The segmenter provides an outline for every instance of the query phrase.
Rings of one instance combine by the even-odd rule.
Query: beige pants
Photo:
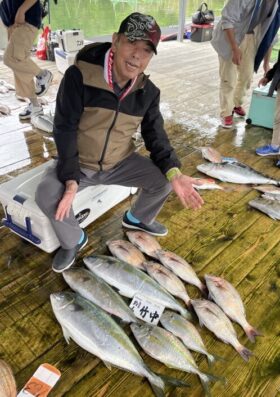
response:
[[[220,91],[219,95],[220,99],[221,117],[225,117],[231,115],[234,107],[242,106],[246,92],[250,87],[254,69],[254,61],[256,50],[255,39],[254,34],[247,34],[241,44],[240,47],[242,54],[241,64],[238,66],[233,64],[232,60],[226,60],[219,56]]]
[[[30,53],[33,43],[38,33],[38,29],[30,24],[24,23],[26,24],[14,26],[8,28],[8,44],[4,54],[3,60],[4,64],[13,70],[15,84],[16,94],[23,97],[32,98],[36,97],[35,90],[34,77],[40,73],[41,69],[30,58],[31,54]]]
[[[277,92],[276,101],[275,115],[274,118],[273,131],[272,140],[271,144],[276,146],[280,146],[280,91],[278,88]]]

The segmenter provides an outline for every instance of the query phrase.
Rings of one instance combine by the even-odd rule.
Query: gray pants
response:
[[[110,185],[112,184],[139,188],[137,198],[131,210],[132,214],[143,223],[149,224],[153,222],[163,205],[171,190],[170,184],[160,170],[151,160],[136,153],[134,153],[111,169],[112,170],[99,172],[81,168],[79,190],[92,185]],[[81,236],[81,229],[78,222],[75,218],[73,210],[70,211],[70,216],[62,221],[55,221],[55,215],[58,204],[65,190],[65,185],[58,180],[55,167],[49,167],[37,189],[35,199],[39,207],[50,220],[61,245],[65,249],[70,249],[76,246]]]

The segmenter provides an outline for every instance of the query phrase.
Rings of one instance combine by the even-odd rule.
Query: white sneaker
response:
[[[53,78],[53,74],[48,70],[43,71],[46,72],[41,76],[37,76],[36,78],[35,91],[37,96],[41,96],[45,94],[47,91],[51,83]]]
[[[40,106],[33,106],[32,103],[29,103],[24,110],[20,113],[19,114],[19,119],[22,120],[26,120],[31,119],[32,116],[43,114],[43,108]]]

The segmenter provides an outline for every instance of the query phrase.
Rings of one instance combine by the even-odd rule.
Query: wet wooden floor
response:
[[[225,191],[206,191],[202,193],[205,203],[202,209],[195,212],[182,208],[175,196],[171,194],[158,219],[169,227],[169,235],[159,240],[162,247],[175,252],[188,260],[201,278],[207,273],[225,277],[237,288],[244,301],[249,322],[261,330],[264,336],[259,338],[255,344],[250,343],[239,325],[234,325],[240,341],[255,353],[248,363],[244,362],[233,348],[217,340],[209,331],[202,329],[201,334],[210,352],[225,357],[226,362],[217,362],[212,369],[213,374],[226,377],[228,384],[215,383],[211,389],[213,397],[275,397],[280,395],[280,281],[280,223],[248,207],[248,201],[259,194],[249,186],[223,184]],[[148,383],[141,378],[117,369],[108,370],[102,362],[80,348],[73,342],[67,345],[52,312],[49,300],[50,293],[60,291],[67,287],[61,275],[54,273],[51,269],[52,256],[23,241],[7,229],[1,226],[0,287],[0,357],[12,366],[19,390],[42,362],[48,362],[61,370],[62,377],[50,396],[88,397],[149,397],[153,395]],[[246,128],[244,119],[236,119],[236,130],[230,131],[219,128],[218,108],[218,67],[217,58],[209,43],[168,42],[160,44],[159,55],[153,59],[149,72],[162,91],[162,108],[169,136],[182,162],[184,173],[199,176],[195,166],[203,161],[201,154],[196,148],[200,146],[213,146],[226,156],[232,156],[275,178],[280,180],[280,170],[273,166],[273,159],[257,157],[254,153],[255,147],[270,141],[271,130],[256,127]],[[7,95],[1,95],[0,101],[8,101],[12,108],[12,115],[0,118],[0,182],[6,181],[50,159],[56,153],[52,136],[32,128],[28,122],[20,123],[16,116],[24,104]],[[87,227],[89,243],[77,260],[81,264],[83,255],[106,252],[105,243],[109,238],[124,238],[121,221],[124,211],[131,205],[129,198]],[[184,396],[197,397],[204,395],[200,382],[196,376],[170,369],[143,354],[146,362],[155,371],[188,380],[192,386],[188,389],[167,389],[167,396],[180,397]],[[52,105],[60,78],[54,64],[47,64],[55,73],[55,79],[47,97]],[[12,82],[11,72],[0,63],[0,78]],[[194,354],[200,369],[208,371],[205,359],[200,355]],[[191,297],[199,296],[193,288],[187,287]],[[254,86],[258,79],[255,75]]]

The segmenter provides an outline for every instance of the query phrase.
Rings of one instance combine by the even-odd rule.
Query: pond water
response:
[[[112,34],[112,32],[117,31],[121,21],[129,14],[136,11],[148,14],[154,16],[161,27],[168,27],[178,25],[178,20],[180,0],[59,0],[56,6],[52,0],[50,0],[50,22],[53,30],[79,28],[83,29],[86,37],[88,38],[96,36]],[[224,4],[224,0],[209,0],[208,7],[214,11],[215,16],[219,16]],[[198,0],[187,0],[186,18],[189,18],[197,9],[202,2]]]

